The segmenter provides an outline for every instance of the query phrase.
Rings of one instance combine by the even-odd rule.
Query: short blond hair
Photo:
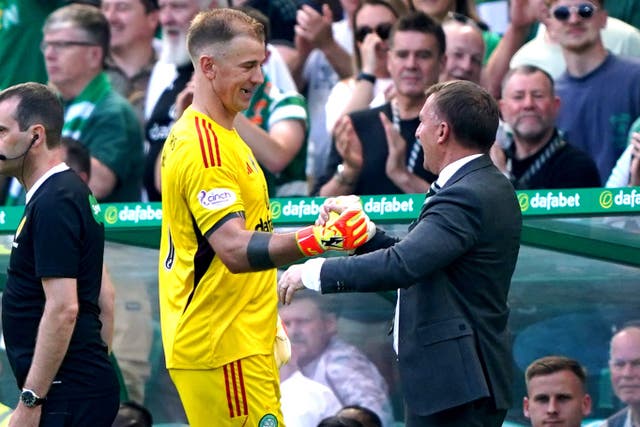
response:
[[[197,61],[198,56],[211,48],[214,44],[226,43],[238,36],[248,36],[254,38],[264,45],[265,41],[265,34],[263,25],[255,19],[243,12],[238,10],[227,8],[219,8],[201,12],[196,15],[191,24],[187,36],[187,47],[193,62]]]

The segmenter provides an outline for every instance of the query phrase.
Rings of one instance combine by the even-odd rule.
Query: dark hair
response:
[[[83,145],[80,141],[70,137],[61,137],[61,144],[66,150],[65,163],[73,170],[77,173],[85,173],[89,178],[91,175],[91,160],[90,153],[87,147]]]
[[[585,368],[581,366],[579,362],[573,359],[563,356],[553,356],[546,356],[533,361],[527,368],[525,372],[525,380],[528,386],[531,379],[538,376],[548,375],[567,370],[575,374],[580,381],[585,391],[586,391],[586,382],[587,374]]]
[[[159,7],[158,0],[140,0],[140,1],[144,7],[145,11],[147,14],[154,11],[159,10]]]
[[[444,55],[446,48],[446,37],[441,25],[432,18],[423,12],[419,11],[413,11],[399,18],[393,26],[389,38],[391,48],[394,44],[395,34],[400,31],[413,31],[425,34],[432,34],[436,39],[438,43],[438,50],[440,55]]]
[[[112,427],[152,427],[153,423],[152,414],[143,406],[133,401],[121,402],[116,418],[113,423]]]
[[[337,415],[343,418],[351,418],[356,420],[362,423],[363,427],[382,427],[382,422],[379,416],[372,410],[366,407],[359,405],[356,404],[352,405],[348,405],[341,408],[336,415]],[[350,417],[344,413],[348,410],[352,410],[357,412],[356,418]]]
[[[187,45],[189,53],[193,62],[197,61],[197,57],[207,49],[211,48],[212,44],[223,43],[229,42],[237,36],[242,35],[253,37],[263,43],[265,43],[265,38],[264,27],[259,22],[242,11],[226,8],[221,8],[199,12],[192,21],[188,31],[187,40]]]
[[[43,32],[46,32],[53,27],[63,23],[69,23],[75,28],[82,30],[89,41],[101,47],[103,54],[103,66],[109,51],[110,41],[110,26],[105,16],[98,7],[85,4],[71,4],[57,9],[48,16],[43,27]]]
[[[336,415],[325,418],[318,423],[317,427],[364,427],[361,422],[353,419],[336,416]]]
[[[516,74],[531,75],[537,73],[542,73],[546,78],[550,85],[551,95],[555,95],[555,86],[553,78],[550,74],[543,69],[537,66],[533,65],[526,64],[515,67],[509,70],[502,80],[501,90],[503,91],[511,77]]]
[[[468,148],[478,148],[484,153],[488,152],[495,140],[499,119],[499,108],[494,98],[484,89],[475,83],[462,80],[455,80],[437,83],[427,89],[426,96],[432,99],[437,114],[450,125],[453,133],[461,145]]]
[[[25,131],[30,126],[37,124],[41,124],[45,129],[47,147],[52,148],[60,144],[61,133],[64,121],[64,117],[63,108],[60,100],[56,93],[47,86],[39,83],[29,82],[12,86],[0,92],[0,102],[15,98],[19,100],[13,117],[17,123],[20,131]]]
[[[357,41],[355,35],[357,31],[356,24],[356,18],[361,9],[366,6],[379,6],[387,8],[395,17],[396,19],[404,15],[407,11],[405,4],[401,1],[395,0],[362,0],[354,12],[354,16],[352,24],[352,29],[354,36],[353,44],[354,50],[354,56],[355,66],[357,70],[360,70],[362,66],[362,59],[357,45]]]
[[[601,9],[605,9],[605,0],[595,0],[595,2],[599,3],[599,5]],[[544,2],[547,7],[549,7],[558,0],[545,0],[545,2]]]

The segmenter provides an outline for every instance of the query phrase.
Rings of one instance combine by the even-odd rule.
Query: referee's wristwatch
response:
[[[33,408],[44,403],[45,399],[40,397],[32,390],[24,387],[20,395],[20,400],[25,406],[29,408]]]

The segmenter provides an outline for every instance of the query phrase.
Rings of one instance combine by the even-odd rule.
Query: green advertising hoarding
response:
[[[640,214],[640,186],[610,189],[602,188],[516,191],[517,197],[524,217],[540,217],[557,215],[566,216]],[[424,201],[424,194],[395,194],[391,195],[361,196],[364,209],[372,220],[386,223],[391,222],[408,222],[417,217]],[[106,228],[138,229],[155,228],[159,227],[162,219],[161,203],[104,204],[100,206]],[[316,197],[273,199],[271,203],[272,219],[275,225],[286,225],[307,224],[315,221],[324,198]],[[0,234],[12,234],[22,216],[24,209],[23,205],[12,207],[0,207]]]

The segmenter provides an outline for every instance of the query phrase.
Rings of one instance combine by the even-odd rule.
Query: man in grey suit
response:
[[[290,302],[296,290],[305,287],[326,293],[387,291],[400,288],[394,330],[394,345],[398,354],[401,385],[405,401],[405,421],[407,427],[501,426],[511,402],[511,349],[507,320],[509,313],[507,297],[518,254],[521,229],[521,214],[514,190],[507,178],[496,169],[488,155],[498,127],[498,107],[494,99],[481,87],[469,81],[450,81],[432,86],[419,116],[421,122],[416,132],[425,152],[424,167],[440,176],[428,194],[418,219],[410,225],[408,235],[399,241],[379,230],[370,241],[357,250],[356,256],[326,259],[318,258],[290,267],[279,282],[279,298],[285,304]],[[321,214],[321,221],[328,219],[328,211],[343,211],[345,203],[339,199],[327,199]]]

